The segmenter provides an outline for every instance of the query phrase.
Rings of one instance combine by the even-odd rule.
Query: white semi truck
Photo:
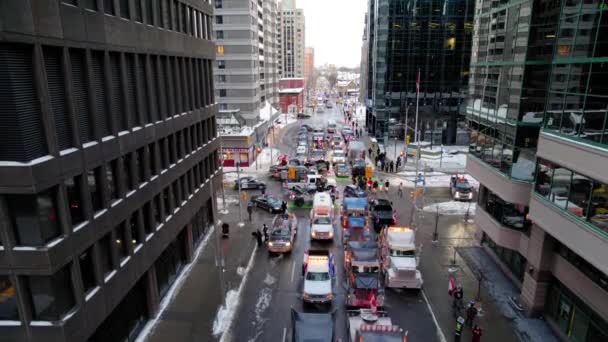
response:
[[[384,228],[381,232],[379,237],[381,266],[384,277],[385,286],[391,288],[401,288],[420,289],[423,284],[421,273],[418,269],[419,258],[416,254],[415,237],[414,230],[408,227],[390,226]]]

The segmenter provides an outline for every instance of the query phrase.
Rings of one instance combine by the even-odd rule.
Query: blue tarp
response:
[[[367,205],[367,200],[368,199],[364,198],[346,197],[348,198],[344,198],[343,203],[344,207],[346,210],[353,209],[365,209]]]
[[[364,227],[365,225],[365,217],[348,217],[348,227],[352,228],[353,227]]]

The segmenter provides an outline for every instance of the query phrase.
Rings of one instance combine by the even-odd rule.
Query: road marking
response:
[[[422,295],[425,302],[432,316],[435,325],[436,325],[440,342],[447,342],[446,338],[444,334],[439,325],[435,315],[432,309],[425,293],[424,290],[421,290]]]
[[[286,337],[287,329],[288,328],[284,327],[283,332],[282,338],[282,342],[285,342],[286,341]]]
[[[295,262],[292,263],[291,278],[291,279],[292,284],[294,280],[295,268]]]

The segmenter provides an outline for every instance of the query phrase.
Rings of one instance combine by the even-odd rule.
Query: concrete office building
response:
[[[409,126],[414,128],[414,117],[413,113],[416,103],[416,82],[418,69],[420,70],[419,127],[422,140],[431,140],[431,135],[435,144],[446,144],[463,143],[457,140],[457,127],[460,105],[465,102],[468,79],[475,0],[468,0],[449,2],[439,1],[391,0],[368,0],[368,31],[368,80],[367,91],[368,105],[366,119],[366,126],[371,134],[379,138],[402,137],[404,129],[392,130],[397,122],[404,124],[409,107]],[[466,138],[466,130],[460,132]]]
[[[149,319],[157,314],[161,300],[186,264],[192,260],[193,252],[216,217],[216,208],[211,194],[221,186],[212,75],[215,52],[211,36],[213,9],[208,1],[109,1],[4,0],[0,4],[0,215],[0,341],[122,341],[134,338]]]
[[[367,101],[367,93],[368,71],[368,51],[369,47],[367,38],[368,36],[367,29],[368,31],[368,15],[366,12],[364,20],[364,30],[362,38],[361,54],[360,69],[359,92],[359,102],[365,105]]]
[[[312,47],[307,47],[305,48],[304,59],[304,78],[306,83],[306,87],[307,89],[311,87],[312,86],[312,82],[314,75],[314,48]]]
[[[305,19],[303,10],[296,7],[296,0],[283,0],[280,5],[279,17],[280,21],[280,35],[281,73],[281,78],[300,78],[304,77],[304,61],[305,39]]]
[[[539,0],[499,4],[486,0],[478,1],[471,66],[470,97],[466,105],[466,113],[472,136],[467,171],[480,182],[476,220],[481,242],[521,290],[520,301],[530,315],[542,315],[562,339],[569,341],[608,341],[608,213],[608,113],[607,60],[608,56],[607,16],[599,0],[579,2]]]
[[[278,9],[276,1],[219,0],[214,2],[215,8],[215,19],[214,32],[216,44],[217,62],[215,73],[216,94],[219,106],[219,114],[222,118],[234,115],[242,119],[245,125],[255,125],[260,119],[260,110],[265,106],[266,102],[278,104],[278,77],[276,67],[277,59],[275,42],[277,33],[276,24],[278,20],[277,13]]]

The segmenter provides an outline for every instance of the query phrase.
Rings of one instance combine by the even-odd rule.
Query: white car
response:
[[[330,303],[334,297],[332,287],[332,280],[334,272],[333,261],[333,255],[326,250],[310,250],[304,253],[303,275],[304,273],[303,301],[309,303]]]
[[[346,153],[342,150],[334,150],[332,156],[332,162],[334,165],[340,163],[346,163],[347,161]]]
[[[327,215],[318,215],[314,216],[311,222],[311,240],[332,240],[334,235],[333,223],[331,216]]]

